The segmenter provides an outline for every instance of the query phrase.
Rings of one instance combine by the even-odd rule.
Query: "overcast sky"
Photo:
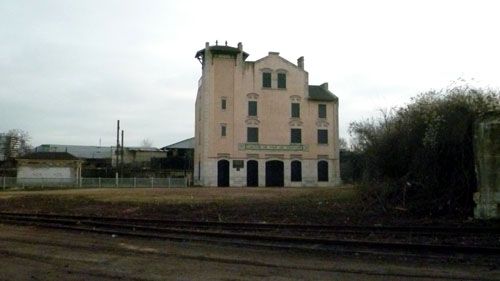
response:
[[[254,61],[274,51],[295,64],[299,56],[305,56],[305,67],[309,74],[310,84],[329,83],[331,89],[340,99],[340,136],[347,138],[348,123],[376,115],[378,110],[404,105],[410,98],[428,90],[445,88],[460,77],[482,87],[500,88],[500,1],[382,1],[185,1],[90,1],[44,1],[0,0],[0,133],[13,128],[26,130],[31,136],[33,145],[50,144],[100,145],[108,146],[116,143],[116,120],[120,118],[125,134],[125,145],[139,145],[143,139],[150,139],[156,148],[194,136],[194,105],[201,65],[193,56],[209,42],[214,45],[216,39],[235,47],[239,41],[250,55],[248,59]]]

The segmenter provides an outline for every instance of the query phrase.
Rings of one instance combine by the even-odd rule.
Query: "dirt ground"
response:
[[[500,280],[500,272],[496,269],[465,264],[452,264],[419,261],[412,262],[400,260],[384,260],[374,257],[345,257],[328,254],[305,252],[293,252],[282,250],[256,249],[194,243],[183,243],[164,241],[126,238],[113,236],[42,229],[41,228],[0,225],[0,280],[390,280]]]
[[[359,191],[351,186],[330,188],[150,188],[134,189],[126,188],[80,189],[32,191],[8,191],[0,192],[0,211],[53,213],[64,214],[114,216],[148,218],[251,222],[263,222],[329,224],[379,224],[383,225],[420,224],[459,224],[472,222],[453,219],[440,221],[409,217],[403,212],[384,213],[381,209],[364,200]]]
[[[110,188],[102,189],[84,189],[33,191],[18,191],[0,192],[0,210],[20,212],[33,212],[138,217],[203,220],[269,222],[342,223],[357,220],[353,211],[358,209],[353,201],[356,195],[353,188],[346,187],[342,188],[171,188],[117,189]]]

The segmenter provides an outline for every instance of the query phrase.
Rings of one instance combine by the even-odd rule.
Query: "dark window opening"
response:
[[[294,118],[300,118],[300,104],[298,103],[292,103],[291,106],[291,117]]]
[[[319,161],[318,164],[317,168],[318,176],[318,182],[323,182],[328,181],[328,162],[326,161]]]
[[[222,99],[221,102],[221,109],[224,110],[226,109],[227,103],[226,99]]]
[[[221,125],[221,136],[226,136],[226,130],[227,132],[226,126],[227,125]]]
[[[282,89],[286,88],[286,74],[284,73],[278,73],[278,88],[282,88]]]
[[[257,101],[249,101],[248,104],[248,116],[257,116]]]
[[[263,85],[261,85],[265,88],[271,88],[271,73],[267,72],[264,72],[263,75]]]
[[[319,104],[318,107],[318,118],[325,118],[327,117],[326,110],[326,105],[324,104]]]
[[[258,128],[252,127],[248,127],[247,130],[247,142],[258,142]]]
[[[299,129],[293,128],[295,129],[291,129],[291,143],[301,143],[301,129]]]
[[[320,129],[316,132],[318,133],[317,136],[318,144],[328,144],[328,130],[322,129]]]
[[[217,164],[218,168],[217,169],[218,187],[228,187],[230,182],[230,178],[229,171],[230,165],[228,160],[219,160]]]
[[[298,182],[302,181],[302,173],[301,162],[299,161],[292,161],[291,164],[291,181],[294,182]]]
[[[254,160],[249,160],[247,163],[247,186],[252,187],[257,187],[259,182],[258,169],[258,162]]]

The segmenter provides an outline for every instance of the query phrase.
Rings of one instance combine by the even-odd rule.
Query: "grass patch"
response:
[[[352,221],[353,213],[357,200],[357,189],[350,187],[337,187],[335,188],[171,188],[167,189],[155,188],[134,189],[130,188],[119,189],[115,188],[97,189],[77,189],[34,191],[9,191],[0,193],[0,209],[4,211],[53,213],[88,215],[141,217],[172,219],[214,220],[223,221],[279,222],[300,223],[343,223]]]

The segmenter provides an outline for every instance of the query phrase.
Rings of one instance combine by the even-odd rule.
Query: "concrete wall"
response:
[[[25,166],[18,169],[18,178],[55,178],[59,179],[66,178],[68,179],[75,178],[75,172],[72,168],[68,167],[35,167]]]
[[[476,218],[483,219],[500,218],[500,111],[495,114],[492,114],[477,124],[475,132],[475,147],[476,169],[478,184],[478,192],[474,194],[474,200],[476,204],[474,215]]]
[[[82,161],[78,160],[30,160],[18,159],[17,178],[17,184],[38,184],[43,183],[48,185],[53,184],[71,183],[77,184],[81,174],[81,169]]]

